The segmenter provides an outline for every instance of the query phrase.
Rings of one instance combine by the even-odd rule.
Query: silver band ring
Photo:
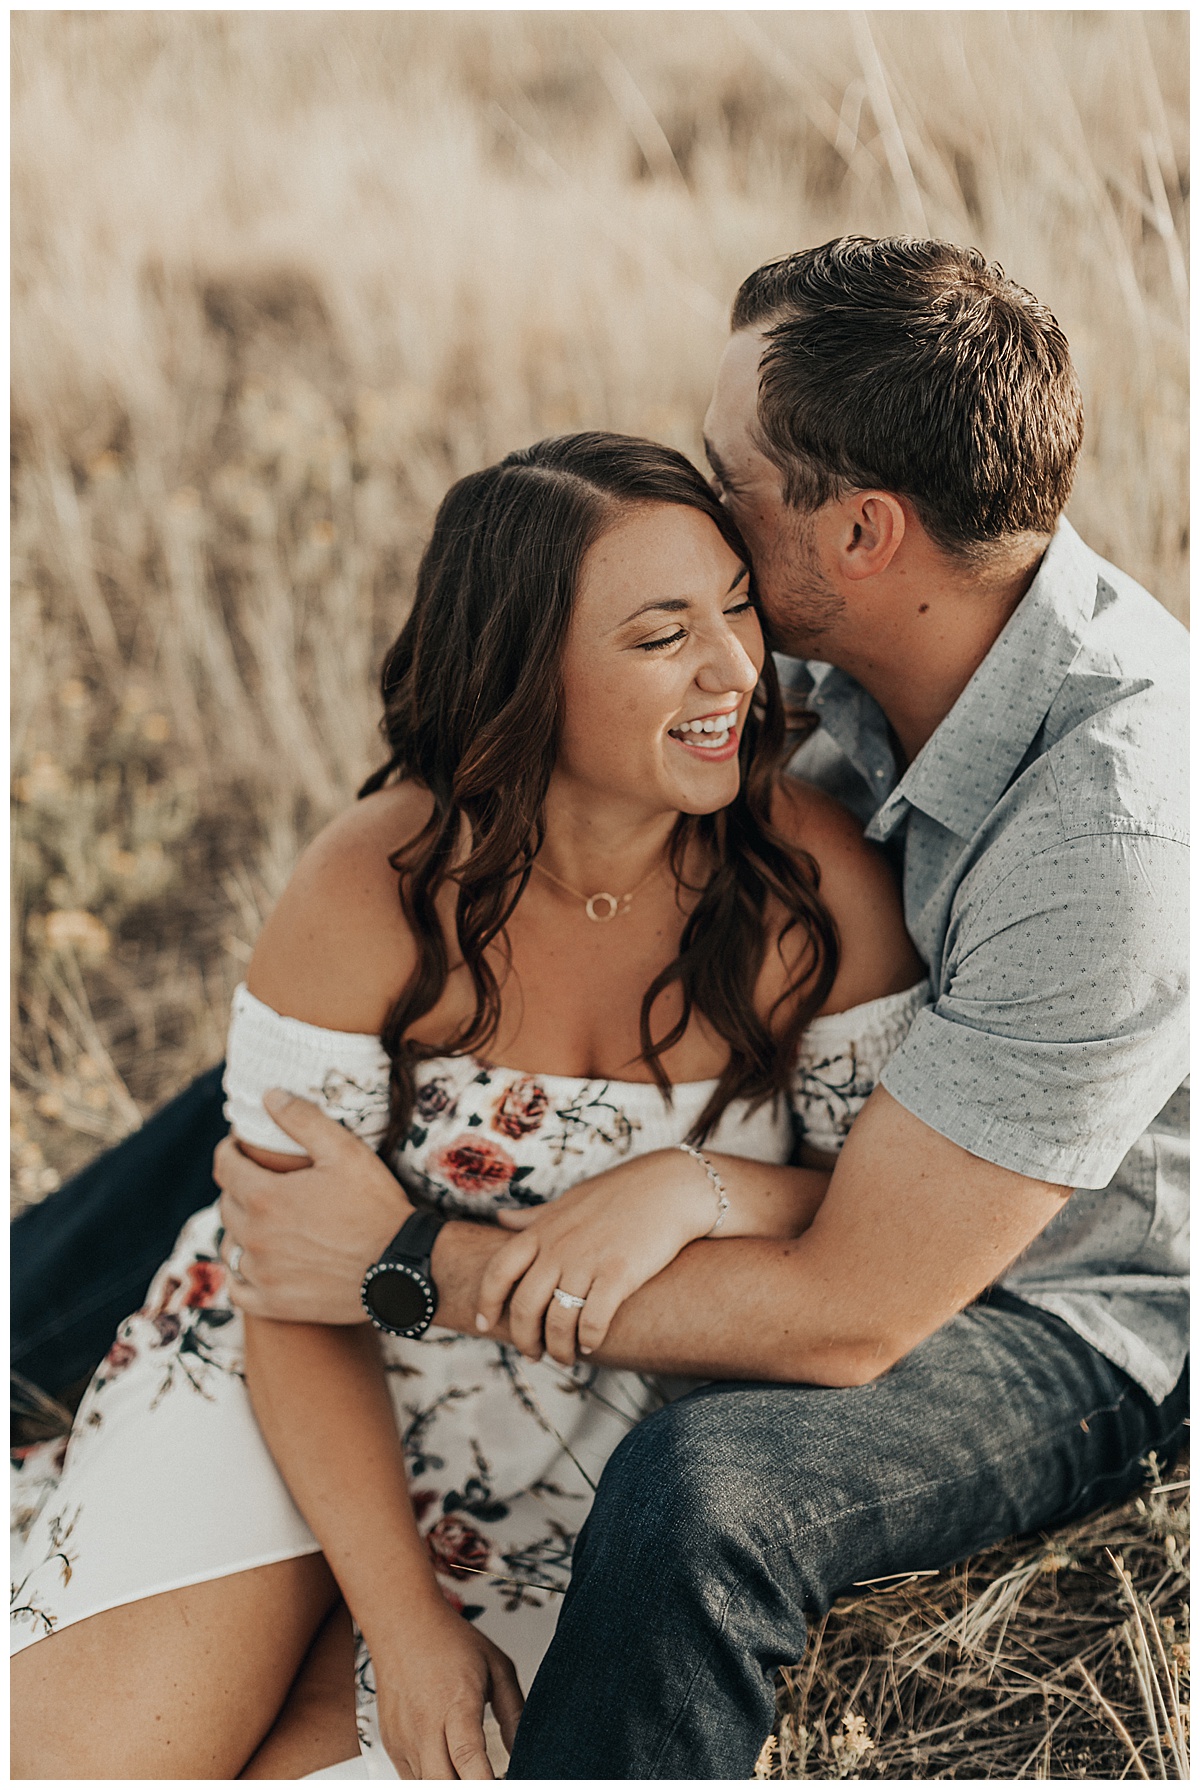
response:
[[[586,1298],[569,1293],[560,1288],[553,1289],[553,1298],[564,1308],[570,1310],[581,1309],[586,1303]]]
[[[242,1245],[235,1243],[230,1252],[228,1260],[229,1272],[237,1283],[244,1285],[248,1284],[246,1277],[241,1271],[240,1264],[245,1252]]]

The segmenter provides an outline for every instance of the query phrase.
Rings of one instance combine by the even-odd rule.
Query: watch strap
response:
[[[446,1220],[440,1213],[420,1209],[410,1215],[379,1258],[379,1264],[400,1260],[407,1260],[427,1264],[437,1237]]]

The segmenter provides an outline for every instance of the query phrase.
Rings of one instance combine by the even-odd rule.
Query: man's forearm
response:
[[[785,1241],[751,1238],[696,1241],[620,1306],[606,1339],[590,1360],[609,1366],[716,1379],[756,1379],[836,1385],[855,1384],[890,1364],[880,1356],[872,1366],[873,1341],[858,1325],[838,1287],[830,1299],[818,1258],[803,1238]],[[505,1234],[487,1226],[454,1222],[445,1226],[436,1242],[432,1266],[440,1297],[435,1322],[466,1334],[476,1334],[475,1313],[479,1283],[491,1253],[505,1242]],[[503,1323],[489,1334],[507,1340]]]

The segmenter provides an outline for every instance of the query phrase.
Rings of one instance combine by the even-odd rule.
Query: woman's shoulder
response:
[[[331,821],[305,850],[259,938],[245,979],[251,994],[278,1013],[335,1031],[377,1034],[398,992],[409,978],[416,961],[415,945],[398,897],[398,877],[388,858],[417,834],[429,816],[432,797],[414,784],[399,784],[369,795]]]
[[[772,809],[772,823],[789,844],[809,854],[819,867],[821,896],[837,927],[841,946],[838,974],[821,1014],[837,1013],[884,996],[903,992],[922,979],[926,972],[905,929],[901,896],[893,870],[884,854],[864,837],[861,824],[847,809],[821,789],[785,773],[777,780]]]

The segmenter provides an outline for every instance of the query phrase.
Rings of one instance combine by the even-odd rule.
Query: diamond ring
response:
[[[243,1246],[235,1243],[230,1252],[228,1260],[229,1271],[235,1281],[243,1285],[248,1284],[247,1279],[241,1271],[240,1264],[245,1252]]]
[[[570,1310],[582,1308],[586,1302],[586,1298],[569,1293],[560,1288],[553,1289],[553,1298],[564,1308]]]

